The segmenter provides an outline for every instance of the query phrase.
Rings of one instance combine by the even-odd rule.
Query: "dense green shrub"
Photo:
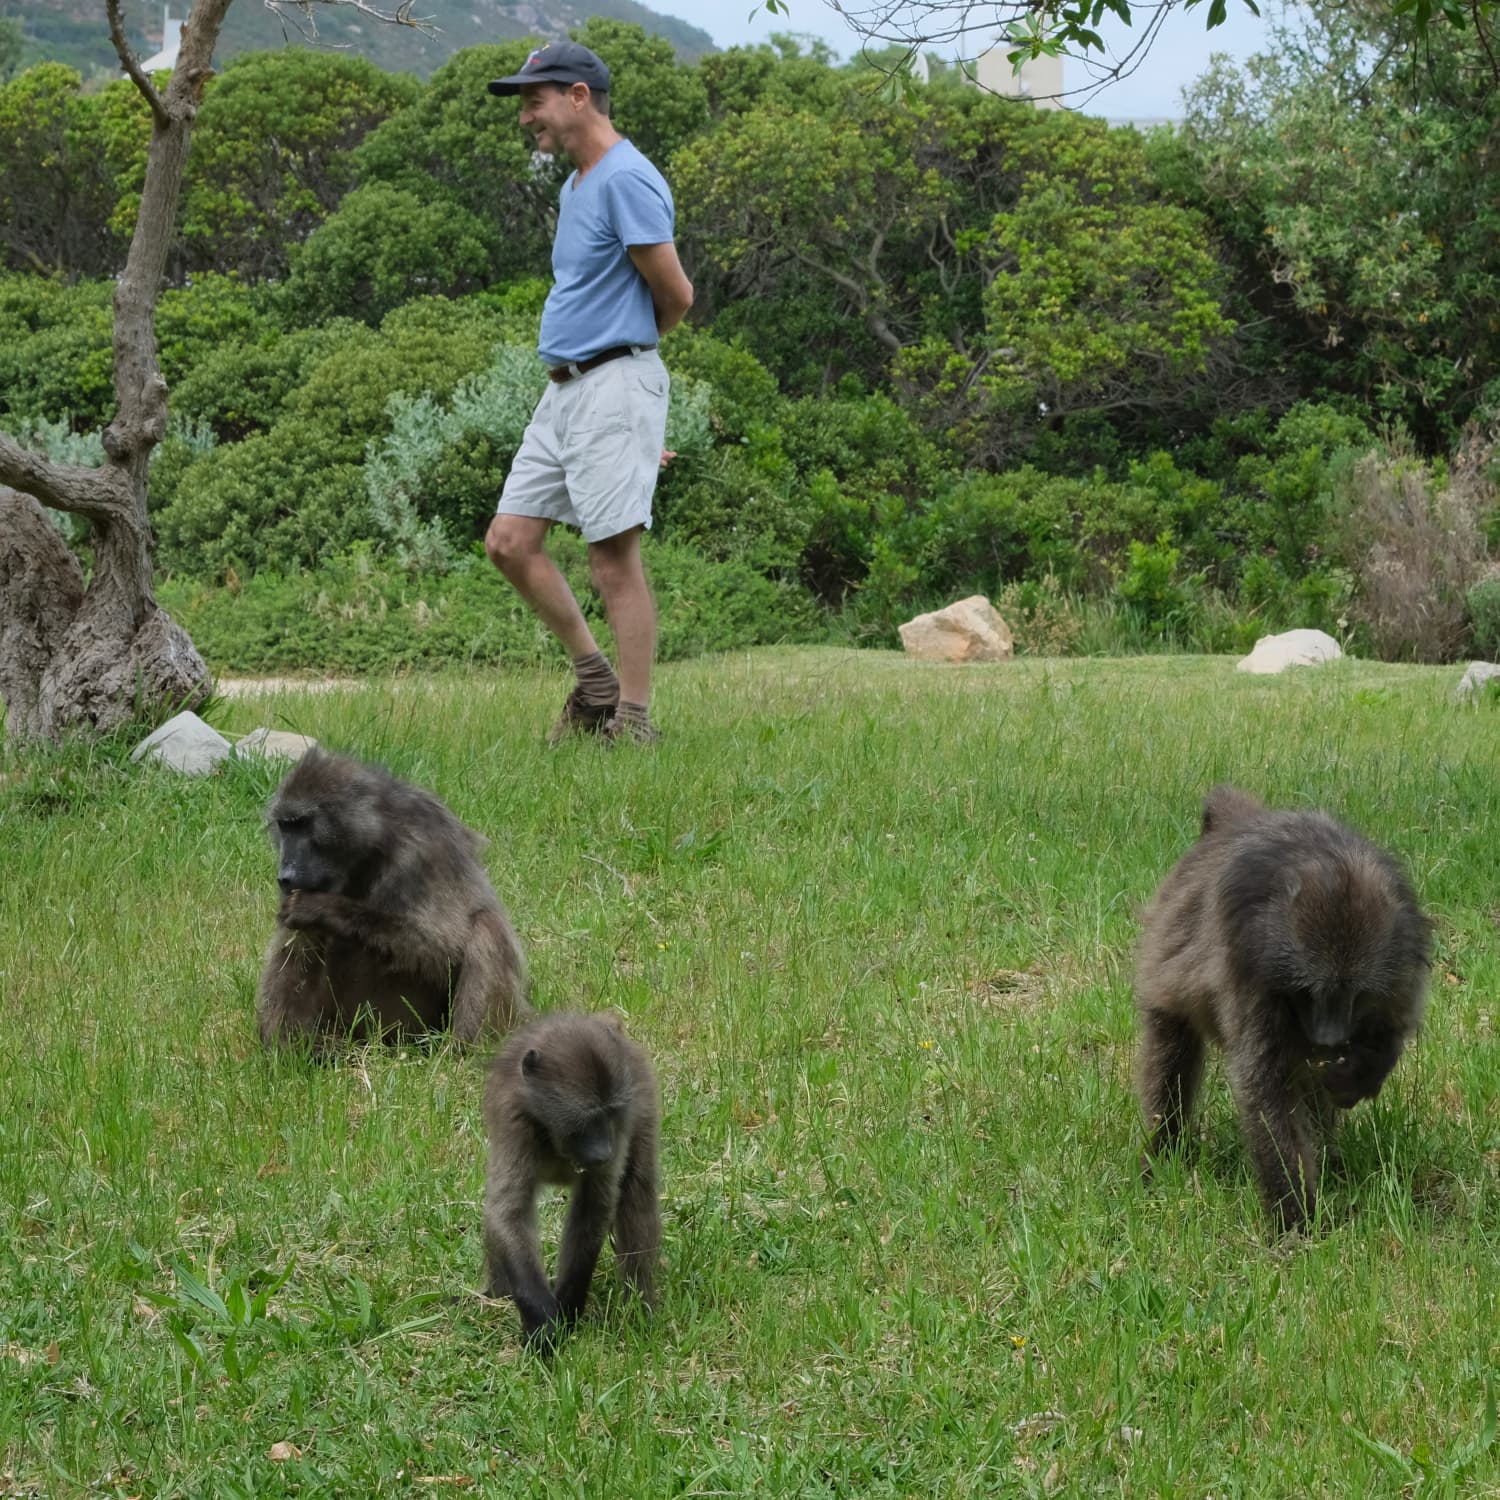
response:
[[[266,289],[247,285],[235,276],[206,272],[195,275],[190,286],[164,291],[158,301],[155,318],[159,363],[170,388],[211,354],[227,347],[251,345],[277,336],[281,326],[276,317],[274,298]]]
[[[153,516],[160,568],[214,581],[232,574],[243,576],[263,568],[288,568],[313,565],[369,535],[371,525],[361,468],[329,442],[327,430],[295,416],[240,442],[216,447],[200,456],[170,482],[170,498]]]
[[[70,286],[35,274],[0,276],[0,419],[15,417],[70,419],[84,431],[102,427],[113,409],[111,286],[102,282],[85,282]]]
[[[1133,539],[1128,543],[1125,565],[1117,584],[1117,593],[1122,602],[1135,611],[1148,628],[1167,631],[1182,628],[1192,620],[1200,576],[1184,576],[1181,566],[1183,552],[1173,544],[1169,533],[1163,533],[1151,543]]]
[[[216,670],[235,672],[369,672],[444,665],[556,661],[559,649],[539,621],[476,550],[441,577],[416,574],[361,545],[329,559],[315,572],[265,572],[225,587],[176,578],[162,581],[160,596]],[[769,581],[742,563],[714,563],[691,549],[647,538],[646,563],[660,607],[659,655],[665,660],[770,642],[825,639],[829,622],[807,594],[794,585]],[[586,550],[578,537],[556,533],[551,547],[596,629],[607,642],[607,627],[588,581]]]
[[[268,430],[283,410],[287,396],[302,386],[309,372],[330,357],[374,338],[363,324],[337,318],[318,327],[275,337],[264,343],[230,342],[207,352],[171,390],[172,411],[195,418],[210,427],[221,442],[234,442],[255,432]]]
[[[675,376],[689,376],[706,383],[711,389],[710,418],[716,436],[735,442],[745,437],[752,429],[773,426],[781,419],[787,405],[772,374],[738,341],[724,340],[711,333],[682,324],[664,339],[661,353]]]
[[[722,445],[697,455],[679,455],[660,479],[654,508],[662,534],[718,560],[737,558],[766,574],[796,576],[812,522],[804,492],[774,433],[762,430],[742,445]]]
[[[102,428],[114,412],[111,286],[108,282],[84,282],[69,286],[36,276],[0,276],[0,417],[69,418],[82,432]],[[259,341],[275,337],[278,329],[269,295],[229,277],[205,274],[187,288],[165,291],[158,304],[156,322],[161,369],[171,388],[211,356],[254,346]]]
[[[1491,577],[1476,584],[1468,591],[1466,600],[1470,621],[1474,651],[1483,659],[1494,661],[1500,658],[1500,578]]]
[[[480,285],[490,263],[484,228],[470,213],[451,203],[428,203],[409,191],[383,183],[370,183],[347,194],[337,209],[292,252],[292,271],[285,288],[286,303],[306,318],[351,317],[373,324],[416,296],[454,297]]]
[[[1248,552],[1272,551],[1289,578],[1296,579],[1326,559],[1335,547],[1333,531],[1337,520],[1337,496],[1358,458],[1378,446],[1374,435],[1360,418],[1333,404],[1302,403],[1292,408],[1268,435],[1263,451],[1249,453],[1237,463],[1234,484],[1242,499],[1224,518]]]

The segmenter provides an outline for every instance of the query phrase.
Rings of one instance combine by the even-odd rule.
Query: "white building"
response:
[[[143,71],[149,74],[157,71],[174,69],[180,47],[183,18],[171,18],[169,6],[164,6],[162,48],[153,56],[142,61]]]
[[[978,86],[1003,97],[1032,99],[1038,109],[1054,109],[1063,107],[1063,58],[1044,56],[1025,59],[1017,72],[1007,54],[1015,49],[1013,44],[1002,40],[979,57],[972,71]]]

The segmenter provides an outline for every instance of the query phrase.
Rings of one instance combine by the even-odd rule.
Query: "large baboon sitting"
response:
[[[314,749],[284,778],[267,811],[282,898],[258,990],[260,1038],[268,1047],[303,1037],[320,1049],[334,1037],[450,1029],[460,1043],[506,1032],[528,1008],[525,961],[513,928],[477,857],[484,839],[463,825],[434,794],[345,756]]]
[[[1206,799],[1200,837],[1168,875],[1147,910],[1136,975],[1136,998],[1142,1030],[1137,1084],[1150,1135],[1147,1161],[1176,1144],[1190,1120],[1209,1042],[1223,1048],[1230,1085],[1266,1209],[1283,1229],[1299,1229],[1312,1214],[1323,1155],[1341,1111],[1376,1095],[1422,1018],[1429,965],[1429,929],[1406,878],[1391,856],[1323,813],[1270,810],[1234,788],[1219,787]]]

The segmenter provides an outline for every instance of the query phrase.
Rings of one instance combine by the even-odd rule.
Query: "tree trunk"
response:
[[[43,510],[31,497],[0,485],[0,694],[7,706],[7,731],[12,738],[28,742],[44,737],[50,711],[43,703],[46,674],[56,658],[64,635],[82,603],[85,590],[82,570],[76,557]]]
[[[151,108],[153,123],[140,209],[126,264],[114,293],[114,379],[118,411],[103,437],[107,461],[95,470],[54,464],[0,434],[0,688],[5,698],[7,735],[20,742],[56,741],[69,730],[103,734],[135,718],[154,718],[201,703],[211,688],[207,669],[186,633],[171,621],[154,599],[146,488],[150,455],[167,430],[167,390],[158,365],[153,313],[170,245],[191,132],[218,34],[231,0],[196,0],[184,25],[178,61],[164,94],[159,94],[125,43],[119,0],[106,0],[110,26],[121,61]],[[88,517],[94,554],[92,573],[86,584],[77,560],[41,509],[42,504]]]

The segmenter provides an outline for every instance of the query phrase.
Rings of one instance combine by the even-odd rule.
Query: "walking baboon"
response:
[[[449,1025],[462,1044],[508,1030],[519,1014],[529,1013],[525,962],[515,932],[477,857],[484,839],[463,825],[434,794],[345,756],[314,749],[284,778],[267,811],[270,833],[278,854],[278,880],[283,896],[259,985],[258,1016],[262,1042],[269,1046],[304,1037],[322,1049],[335,1036],[434,1031]]]
[[[506,1040],[489,1070],[484,1097],[484,1117],[489,1139],[484,1221],[488,1296],[515,1300],[529,1344],[550,1349],[561,1330],[581,1316],[606,1233],[611,1231],[620,1271],[648,1307],[652,1304],[660,1235],[657,1177],[658,1103],[655,1073],[645,1051],[626,1037],[613,1017],[557,1013],[535,1018]],[[572,1187],[553,1284],[547,1281],[539,1240],[536,1200],[542,1182]]]
[[[1151,1135],[1145,1164],[1177,1143],[1191,1118],[1209,1041],[1223,1048],[1230,1085],[1265,1207],[1282,1229],[1299,1229],[1313,1213],[1318,1173],[1341,1111],[1376,1095],[1423,1016],[1431,930],[1404,875],[1391,856],[1323,813],[1270,810],[1233,787],[1218,787],[1206,798],[1200,837],[1165,878],[1145,915],[1134,986],[1142,1033],[1138,1069],[1139,1096]]]

